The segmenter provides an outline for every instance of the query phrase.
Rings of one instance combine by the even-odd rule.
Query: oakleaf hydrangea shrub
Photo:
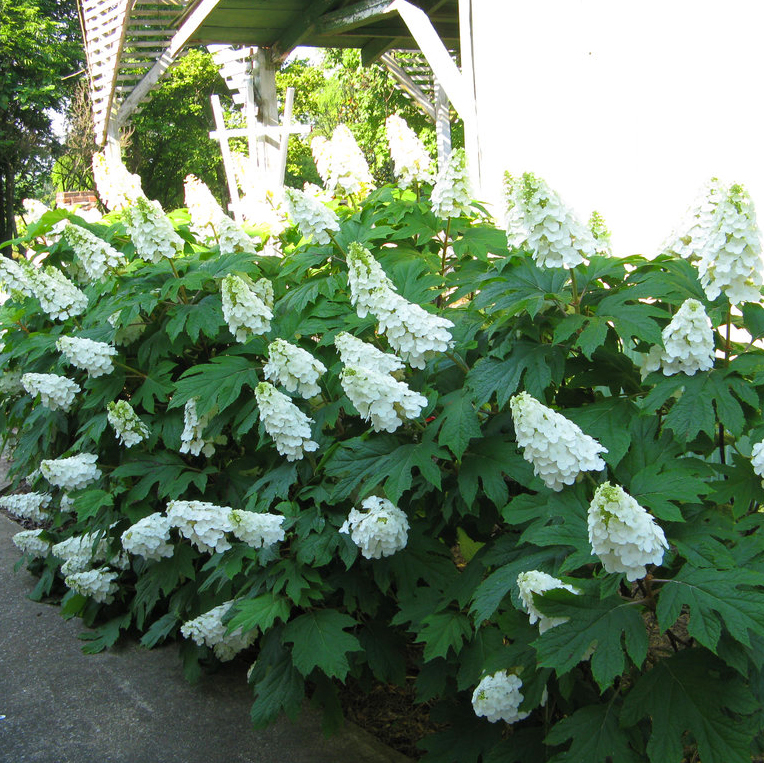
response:
[[[28,262],[0,268],[10,298],[0,309],[3,428],[15,432],[14,486],[31,497],[2,504],[38,524],[15,542],[39,582],[32,596],[58,595],[65,616],[80,616],[91,629],[85,650],[107,649],[123,634],[137,635],[148,647],[176,638],[188,676],[232,658],[249,665],[255,726],[299,712],[307,695],[323,703],[331,726],[344,683],[407,685],[416,702],[427,703],[435,731],[419,743],[430,763],[522,761],[741,763],[760,753],[764,630],[764,450],[764,307],[761,301],[760,237],[751,200],[740,186],[710,185],[714,197],[690,215],[690,233],[656,257],[612,256],[541,179],[529,174],[508,179],[507,213],[497,229],[470,200],[463,154],[441,170],[437,194],[424,174],[409,187],[370,188],[357,152],[341,157],[352,137],[342,131],[316,149],[333,202],[324,215],[318,194],[276,238],[264,227],[235,228],[244,246],[220,238],[225,216],[197,186],[193,212],[159,210],[120,165],[98,164],[113,211],[95,224],[63,211],[45,212],[22,243],[44,257],[45,292]],[[89,234],[44,238],[64,218]],[[98,251],[99,265],[80,265]]]

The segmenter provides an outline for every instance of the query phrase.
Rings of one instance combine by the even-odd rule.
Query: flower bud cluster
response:
[[[34,530],[25,530],[17,533],[12,537],[12,541],[17,548],[24,554],[31,557],[37,558],[46,556],[50,550],[51,546],[50,542],[44,540],[40,537],[43,531],[42,529],[36,529]]]
[[[432,160],[421,141],[403,118],[397,115],[389,115],[386,120],[386,128],[390,153],[392,159],[394,163],[394,173],[401,188],[405,189],[414,183],[433,183]]]
[[[253,548],[265,547],[284,540],[285,532],[283,528],[284,516],[267,513],[258,513],[235,509],[230,512],[230,518],[233,533],[237,538]]]
[[[74,381],[60,375],[50,374],[27,373],[21,376],[21,383],[24,389],[32,396],[39,394],[43,405],[51,410],[56,410],[60,409],[66,412],[70,409],[75,399],[75,395],[81,391],[80,386]]]
[[[436,216],[443,220],[453,217],[468,216],[472,213],[471,201],[473,193],[467,168],[466,154],[463,148],[452,151],[443,167],[439,170],[431,196],[432,209]]]
[[[88,278],[92,280],[102,280],[108,268],[117,268],[125,263],[125,256],[109,244],[88,230],[73,223],[69,223],[64,229],[64,235],[74,251]]]
[[[504,669],[492,675],[487,676],[482,679],[474,691],[472,698],[472,704],[476,715],[480,717],[486,717],[488,721],[494,723],[501,720],[511,724],[528,717],[529,713],[520,711],[519,707],[523,701],[524,696],[520,691],[523,685],[521,679],[516,674],[509,674]]]
[[[219,506],[205,501],[186,501],[176,500],[170,502],[167,507],[167,517],[171,526],[176,527],[183,536],[189,540],[202,552],[217,553],[228,550],[231,546],[226,537],[226,533],[234,530],[230,515],[233,510],[229,507]]]
[[[0,507],[21,518],[27,519],[36,522],[42,522],[50,518],[47,510],[50,505],[51,500],[51,496],[43,493],[32,492],[24,494],[14,494],[5,496],[0,499]]]
[[[260,418],[267,433],[273,438],[277,451],[289,461],[302,460],[304,453],[317,450],[319,444],[311,440],[310,424],[314,421],[308,417],[293,404],[289,397],[277,390],[269,382],[261,382],[254,391],[259,409]]]
[[[704,185],[697,199],[685,215],[682,221],[678,227],[661,247],[661,252],[678,255],[684,258],[698,258],[702,256],[707,247],[708,239],[714,224],[714,218],[719,204],[725,195],[726,191],[724,184],[714,177]]]
[[[607,226],[603,217],[598,211],[594,210],[591,215],[588,222],[588,227],[594,240],[595,248],[595,254],[599,256],[612,257],[613,255],[611,241],[611,233]]]
[[[70,589],[80,594],[91,598],[98,603],[111,604],[114,600],[114,594],[120,589],[115,581],[119,574],[118,572],[106,569],[91,569],[66,575],[64,582]]]
[[[280,384],[290,392],[296,392],[304,398],[308,399],[320,394],[319,377],[327,371],[326,367],[308,352],[281,339],[276,339],[268,347],[268,360],[263,367],[265,378],[275,384]]]
[[[597,488],[588,511],[588,531],[593,553],[599,557],[607,573],[625,573],[628,581],[633,581],[646,576],[646,565],[662,563],[664,551],[668,546],[663,530],[658,526],[651,515],[620,487],[606,482]]]
[[[96,466],[97,455],[84,453],[65,458],[42,460],[40,466],[40,471],[43,477],[51,484],[64,490],[73,490],[82,488],[101,477],[101,470]]]
[[[762,487],[764,487],[764,439],[762,441],[754,445],[752,451],[751,465],[754,471],[762,480]]]
[[[56,347],[66,358],[69,363],[82,370],[87,371],[89,377],[95,378],[110,373],[114,370],[112,359],[117,353],[116,349],[109,344],[84,338],[61,336],[56,342]]]
[[[28,276],[35,296],[39,301],[43,311],[53,320],[64,320],[70,317],[80,315],[88,306],[88,297],[79,289],[58,269],[49,266],[42,268],[29,270]]]
[[[196,456],[202,453],[209,458],[214,454],[215,448],[212,441],[208,441],[203,438],[203,431],[217,412],[216,405],[208,412],[200,417],[197,413],[197,398],[192,398],[187,401],[184,407],[184,428],[181,434],[180,453],[189,453]]]
[[[135,412],[130,403],[124,400],[109,402],[107,406],[107,418],[109,423],[114,429],[117,437],[125,447],[129,448],[148,438],[150,434],[150,430],[140,419]]]
[[[337,216],[320,198],[320,189],[315,185],[306,183],[303,191],[286,187],[284,191],[290,216],[305,238],[313,237],[318,245],[324,245],[330,242],[330,232],[339,232],[339,222]]]
[[[157,561],[165,557],[171,557],[174,552],[173,546],[169,543],[172,524],[170,518],[158,512],[155,512],[138,521],[122,533],[121,538],[122,546],[128,553],[141,556],[148,560]]]
[[[353,508],[339,530],[340,533],[350,534],[352,540],[359,548],[363,556],[368,559],[378,559],[384,556],[389,556],[404,548],[407,544],[409,524],[406,514],[387,499],[373,496],[364,499],[361,504],[363,511]]]
[[[227,626],[221,622],[235,601],[231,600],[220,605],[192,620],[185,622],[181,627],[181,633],[184,638],[189,638],[198,645],[212,648],[217,658],[224,662],[229,661],[239,652],[251,645],[257,638],[257,628],[242,634],[242,628],[235,629],[232,633],[227,633]]]
[[[33,296],[33,286],[28,269],[29,267],[25,260],[26,268],[14,260],[4,256],[0,258],[0,286],[6,292],[12,295],[15,293],[25,296]]]
[[[577,588],[541,571],[531,570],[519,574],[517,578],[519,593],[524,609],[529,615],[529,621],[531,625],[539,622],[539,633],[542,634],[550,629],[568,621],[569,617],[549,617],[543,614],[534,604],[533,594],[542,594],[553,589],[563,589],[577,595],[582,592]]]
[[[273,296],[272,285],[265,279],[261,279],[255,284],[251,286],[239,276],[230,273],[223,280],[221,286],[223,315],[229,329],[238,342],[246,342],[251,336],[267,333],[270,329],[270,322],[272,318]]]
[[[420,394],[411,390],[405,382],[399,381],[389,375],[361,366],[345,366],[340,373],[340,380],[345,394],[364,419],[370,421],[375,432],[381,431],[394,432],[406,420],[416,418],[427,404],[427,398]]]
[[[142,335],[146,328],[146,324],[139,319],[127,325],[122,325],[121,318],[122,311],[118,311],[109,316],[108,321],[111,326],[116,329],[114,340],[115,344],[126,345],[131,344]]]
[[[130,174],[119,158],[113,157],[107,158],[106,154],[102,152],[93,155],[92,163],[94,179],[99,196],[110,211],[120,210],[136,202],[138,198],[143,197],[140,178],[137,174]]]
[[[562,415],[542,404],[525,391],[511,397],[510,404],[517,442],[523,449],[524,459],[534,465],[534,473],[542,479],[546,486],[556,491],[562,490],[564,486],[573,484],[581,473],[587,471],[599,471],[605,468],[605,462],[599,457],[599,453],[606,453],[607,449]]]
[[[367,162],[352,133],[346,125],[337,125],[330,140],[320,136],[312,139],[311,146],[318,173],[322,179],[327,190],[337,196],[348,196],[353,195],[365,197],[373,186],[373,180]]]
[[[74,535],[52,546],[53,555],[65,561],[60,570],[65,575],[86,570],[94,563],[105,561],[109,554],[108,541],[105,536],[94,533],[88,533],[81,535]]]
[[[381,374],[392,374],[403,369],[406,365],[395,355],[383,352],[372,345],[346,332],[341,332],[334,338],[334,343],[340,355],[342,362],[345,366],[360,366],[377,372]]]
[[[184,241],[176,232],[157,201],[150,201],[142,196],[135,200],[134,204],[125,210],[124,219],[127,232],[130,237],[139,257],[147,262],[158,263],[164,258],[173,258],[182,253],[184,246]]]
[[[508,244],[510,248],[526,247],[533,251],[533,259],[539,267],[558,267],[573,268],[596,253],[597,247],[593,234],[586,226],[579,222],[554,191],[541,179],[528,172],[517,178],[508,173],[505,177],[506,215],[506,225]]]

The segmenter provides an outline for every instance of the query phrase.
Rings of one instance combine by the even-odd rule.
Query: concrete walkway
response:
[[[248,723],[252,697],[241,665],[223,669],[192,687],[185,681],[175,646],[170,645],[149,651],[129,644],[97,655],[83,655],[77,634],[84,629],[79,621],[63,621],[57,607],[30,601],[27,597],[35,581],[26,571],[12,572],[20,556],[10,537],[21,528],[0,514],[0,717],[0,763],[405,763],[409,759],[389,749],[358,727],[348,725],[337,735],[326,740],[321,731],[319,715],[308,710],[293,724],[284,718],[265,731],[253,731]]]

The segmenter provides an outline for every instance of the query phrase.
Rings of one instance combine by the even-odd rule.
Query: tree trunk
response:
[[[14,174],[13,169],[10,163],[6,161],[0,168],[0,244],[15,237],[16,233],[14,210]],[[3,256],[11,257],[12,252],[12,247],[9,245],[2,248],[0,252]]]

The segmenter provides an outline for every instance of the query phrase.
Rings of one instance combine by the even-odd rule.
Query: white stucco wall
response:
[[[472,0],[478,110],[486,196],[498,195],[504,169],[516,173],[530,170],[545,178],[585,220],[595,208],[603,214],[612,232],[617,253],[654,253],[695,196],[700,184],[713,175],[743,183],[750,191],[764,221],[764,43],[764,2],[753,0],[644,0],[637,2],[609,0]]]

